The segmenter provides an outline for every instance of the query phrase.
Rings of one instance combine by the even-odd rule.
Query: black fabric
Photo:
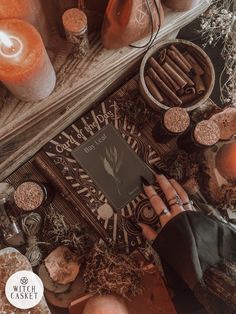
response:
[[[199,212],[185,211],[175,217],[166,224],[152,245],[158,252],[163,262],[167,264],[187,285],[192,290],[201,279],[205,270],[209,267],[217,264],[225,258],[229,260],[236,261],[236,231],[228,225],[208,217]]]
[[[162,260],[163,269],[164,271],[168,286],[172,291],[174,295],[172,299],[173,302],[176,310],[178,314],[207,314],[207,313],[203,306],[199,302],[194,293],[174,270],[166,263]]]

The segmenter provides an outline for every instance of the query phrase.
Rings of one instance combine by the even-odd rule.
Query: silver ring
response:
[[[164,208],[160,213],[158,216],[160,217],[169,213],[169,210],[166,208]]]
[[[152,195],[149,197],[150,202],[152,198],[157,197],[158,197],[158,194],[156,193]]]
[[[180,205],[178,206],[183,206],[183,203],[179,195],[177,193],[176,195],[167,201],[169,205],[169,206]],[[173,201],[175,202],[172,202]]]
[[[193,205],[194,205],[192,200],[189,200],[189,201],[182,204],[182,205],[185,209],[185,206],[191,205],[189,206],[193,207]]]

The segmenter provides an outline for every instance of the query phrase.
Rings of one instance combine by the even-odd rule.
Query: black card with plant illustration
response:
[[[138,156],[122,137],[119,132],[110,124],[108,124],[85,142],[74,150],[72,151],[72,155],[75,159],[93,180],[98,187],[104,194],[114,209],[118,210],[124,207],[136,197],[142,191],[142,186],[140,176],[146,178],[149,182],[153,182],[154,178],[152,173],[147,166]]]
[[[129,253],[144,244],[143,237],[132,221],[138,221],[155,228],[159,221],[157,216],[145,194],[141,189],[140,174],[147,179],[152,180],[152,175],[150,171],[156,163],[160,161],[159,155],[153,147],[148,134],[144,134],[136,125],[136,120],[129,119],[122,109],[128,98],[127,107],[132,99],[136,99],[133,92],[138,90],[138,82],[131,80],[112,95],[79,118],[49,141],[37,155],[37,166],[46,177],[67,199],[92,228],[106,241],[111,242],[125,252]],[[100,137],[101,145],[94,150],[90,146]],[[106,135],[106,141],[102,142],[102,133]],[[81,150],[86,147],[89,154]],[[106,144],[110,145],[106,151]],[[104,167],[104,157],[105,159],[106,169]]]

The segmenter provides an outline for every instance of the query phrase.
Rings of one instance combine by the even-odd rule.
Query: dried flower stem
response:
[[[236,104],[236,4],[235,0],[213,0],[212,4],[208,10],[203,14],[201,22],[201,32],[204,44],[205,47],[207,44],[216,46],[221,40],[223,44],[223,48],[221,54],[225,61],[224,68],[219,78],[220,84],[221,100],[223,104]],[[222,78],[225,73],[227,78],[224,83]]]

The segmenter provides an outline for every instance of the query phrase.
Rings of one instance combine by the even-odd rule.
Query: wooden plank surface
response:
[[[115,85],[116,88],[124,77],[141,58],[146,49],[136,49],[128,47],[118,50],[109,51],[103,48],[98,34],[91,34],[90,39],[91,48],[85,59],[79,60],[65,43],[53,27],[51,33],[52,38],[49,53],[57,74],[57,84],[55,90],[48,98],[36,103],[25,103],[14,98],[4,87],[0,86],[0,180],[2,180],[30,157],[48,141],[52,137],[63,129],[92,105],[93,103],[106,96],[110,93]],[[193,8],[186,12],[178,12],[166,11],[166,16],[165,23],[157,37],[156,41],[175,35],[179,29],[190,22],[194,19],[207,8],[209,4],[207,0],[196,0]]]

